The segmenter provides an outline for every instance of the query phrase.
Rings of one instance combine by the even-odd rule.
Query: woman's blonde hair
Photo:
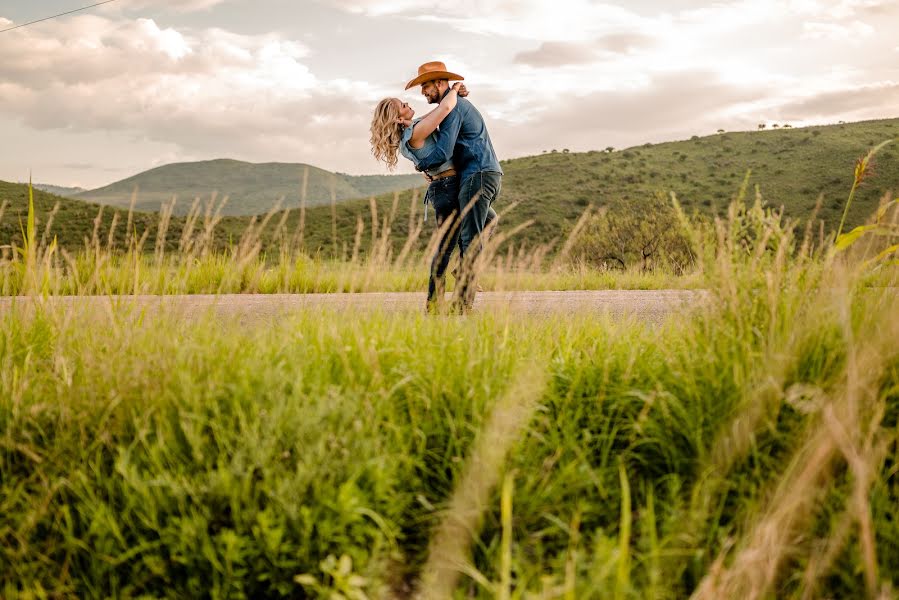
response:
[[[375,109],[370,129],[372,152],[376,160],[385,162],[390,170],[394,169],[398,162],[397,154],[402,137],[401,127],[398,123],[400,102],[394,98],[385,98],[379,102]]]

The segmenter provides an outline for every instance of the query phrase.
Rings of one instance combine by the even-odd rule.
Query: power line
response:
[[[96,3],[91,5],[47,17],[1,30],[0,33],[10,31],[30,25],[53,19],[85,10],[116,1],[117,0],[105,0],[105,1]]]

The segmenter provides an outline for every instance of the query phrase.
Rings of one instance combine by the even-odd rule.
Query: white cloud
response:
[[[38,130],[123,132],[139,138],[177,144],[185,154],[241,155],[251,157],[279,155],[335,163],[347,149],[348,139],[361,148],[354,153],[357,160],[368,153],[363,143],[370,108],[364,92],[372,93],[366,83],[344,80],[320,81],[302,60],[308,55],[308,48],[274,34],[244,36],[217,29],[196,31],[161,28],[152,20],[119,21],[88,15],[38,28],[25,28],[17,35],[0,37],[0,111]]]
[[[208,10],[229,1],[230,0],[129,0],[125,4],[113,3],[99,8],[106,12],[115,12],[129,10],[161,9],[183,13]]]
[[[872,26],[860,21],[854,21],[849,23],[834,23],[808,22],[803,24],[803,39],[821,39],[833,41],[854,41],[859,42],[863,38],[868,37],[874,34],[875,30]]]
[[[562,4],[540,0],[458,0],[448,3],[437,0],[323,0],[337,7],[352,12],[371,16],[398,15],[420,20],[441,22],[466,32],[530,40],[582,41],[603,33],[639,28],[646,20],[630,10],[613,4],[584,0],[568,0]]]

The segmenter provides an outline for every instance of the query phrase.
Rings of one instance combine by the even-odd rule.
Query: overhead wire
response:
[[[105,0],[91,5],[68,11],[21,24],[15,26],[0,30],[0,33],[2,33],[10,31],[53,19],[63,16],[79,12],[117,1],[118,0]]]

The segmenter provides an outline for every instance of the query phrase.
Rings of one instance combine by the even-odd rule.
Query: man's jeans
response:
[[[456,296],[462,303],[462,308],[467,309],[473,305],[476,288],[475,277],[476,261],[483,248],[483,234],[489,212],[493,203],[500,195],[502,184],[502,174],[495,172],[479,172],[470,176],[461,184],[459,192],[459,206],[462,216],[459,243],[463,261],[462,275]]]
[[[443,231],[435,253],[431,261],[428,291],[428,310],[436,309],[438,304],[443,301],[445,286],[445,274],[451,258],[452,253],[459,240],[460,230],[458,219],[458,205],[459,183],[458,177],[454,175],[431,182],[426,193],[425,202],[432,204],[435,211],[437,226]]]

